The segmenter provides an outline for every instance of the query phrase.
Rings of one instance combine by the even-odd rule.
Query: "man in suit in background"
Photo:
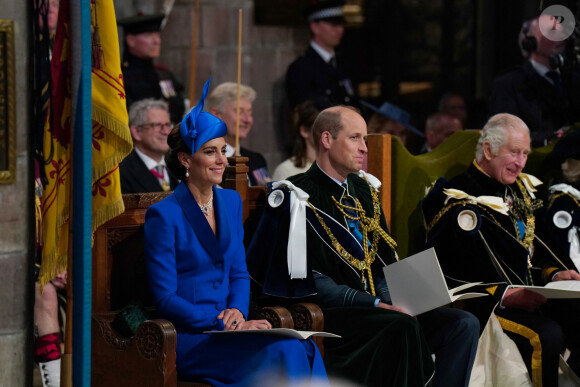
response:
[[[306,51],[289,66],[286,77],[286,92],[291,108],[306,100],[313,100],[318,107],[325,108],[339,104],[356,106],[358,103],[355,88],[350,79],[344,74],[336,57],[335,50],[340,43],[344,32],[344,25],[345,21],[343,11],[344,0],[322,0],[313,4],[305,10],[311,36],[311,42]]]
[[[236,116],[237,84],[232,82],[226,82],[219,85],[211,91],[205,102],[205,110],[224,121],[227,126],[227,133],[225,137],[226,143],[226,157],[234,156],[236,143]],[[240,141],[244,139],[249,135],[254,123],[253,116],[252,104],[256,97],[256,93],[254,89],[245,85],[240,85],[239,138]],[[248,164],[249,170],[248,177],[251,186],[267,184],[271,179],[267,167],[266,161],[262,154],[255,152],[240,146],[240,155],[249,159]]]
[[[565,35],[557,36],[546,36],[542,31],[544,23],[549,23],[551,27],[554,19],[547,15],[543,15],[524,23],[520,37],[520,44],[523,54],[527,59],[524,64],[505,73],[496,78],[493,83],[490,107],[490,114],[509,113],[522,119],[530,129],[532,147],[538,147],[546,145],[559,136],[567,127],[580,119],[580,75],[577,67],[564,62],[563,55],[566,45]],[[556,24],[553,33],[565,34],[560,24]]]
[[[173,126],[170,120],[167,103],[160,100],[146,99],[134,103],[129,110],[129,123],[134,145],[134,149],[119,165],[122,193],[159,192],[173,190],[179,181],[172,175],[166,167],[164,156],[169,149],[167,142],[167,137]]]

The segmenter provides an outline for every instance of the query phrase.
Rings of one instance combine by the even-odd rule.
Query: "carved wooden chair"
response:
[[[103,225],[95,232],[93,252],[92,370],[91,381],[93,386],[194,386],[209,386],[204,383],[178,382],[175,365],[176,355],[176,331],[169,321],[161,319],[151,319],[142,323],[132,337],[123,336],[114,327],[113,323],[118,312],[128,303],[139,302],[153,315],[154,311],[147,283],[144,263],[143,228],[146,209],[170,193],[145,193],[124,195],[125,212]],[[304,330],[321,330],[323,326],[322,311],[314,304],[298,304],[289,309],[277,306],[251,309],[249,318],[266,318],[274,327],[293,328]],[[261,187],[248,187],[246,158],[230,158],[224,183],[225,187],[239,190],[244,204],[244,218],[246,222],[259,214],[265,200],[266,190]]]

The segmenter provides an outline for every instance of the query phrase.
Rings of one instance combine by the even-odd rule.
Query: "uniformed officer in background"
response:
[[[160,56],[161,42],[160,30],[164,15],[160,14],[146,15],[141,13],[135,16],[119,20],[118,24],[123,27],[125,34],[124,40],[125,44],[122,66],[127,105],[128,109],[132,103],[146,98],[163,99],[168,103],[171,121],[175,123],[180,122],[185,112],[186,104],[184,97],[184,87],[166,67],[154,63],[155,59]]]
[[[336,105],[349,105],[358,107],[358,103],[355,86],[342,70],[340,64],[340,60],[336,58],[335,48],[340,44],[344,31],[345,18],[343,10],[344,0],[322,0],[308,7],[305,12],[311,35],[310,44],[306,51],[289,66],[286,77],[286,92],[291,108],[306,100],[313,100],[321,109]]]

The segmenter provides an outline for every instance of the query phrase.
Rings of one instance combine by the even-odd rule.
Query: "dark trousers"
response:
[[[478,320],[473,314],[459,309],[447,308],[439,308],[420,315],[418,319],[424,333],[431,352],[435,354],[435,373],[433,387],[441,386],[457,387],[468,385],[477,349],[480,329]]]
[[[516,344],[528,369],[533,382],[541,380],[544,387],[551,386],[558,386],[558,377],[559,357],[566,347],[572,352],[569,364],[578,375],[580,371],[576,360],[580,352],[580,300],[549,300],[539,311],[531,312],[515,309],[504,309],[496,308],[495,312],[499,319],[503,329]]]

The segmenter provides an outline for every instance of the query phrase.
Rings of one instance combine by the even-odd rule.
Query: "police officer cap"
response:
[[[117,24],[123,27],[125,34],[129,34],[136,35],[141,33],[150,32],[159,32],[161,29],[161,24],[165,14],[160,13],[158,14],[147,15],[140,13],[138,15],[118,20]]]
[[[345,22],[343,7],[345,3],[344,0],[319,0],[304,9],[304,13],[308,22],[323,21],[344,24]]]

